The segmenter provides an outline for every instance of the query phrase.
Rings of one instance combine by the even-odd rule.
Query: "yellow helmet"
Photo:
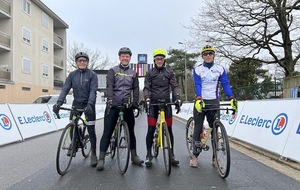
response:
[[[166,57],[167,54],[166,51],[160,48],[156,49],[153,53],[153,57],[160,55]]]
[[[207,45],[201,49],[200,52],[202,54],[207,51],[211,51],[215,53],[216,53],[216,52],[215,48],[209,45]]]

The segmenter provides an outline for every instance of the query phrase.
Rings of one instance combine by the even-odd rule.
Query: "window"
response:
[[[29,59],[23,58],[22,65],[22,72],[29,74],[31,73],[31,61]]]
[[[25,91],[30,91],[30,88],[28,87],[22,87],[22,90]]]
[[[30,8],[31,10],[31,5],[29,1],[27,0],[23,0],[22,6],[22,10],[29,15],[30,15],[30,10],[31,12]]]
[[[49,50],[48,45],[48,41],[46,39],[42,39],[42,50],[46,52],[48,52],[48,48]]]
[[[48,93],[50,91],[47,89],[42,89],[43,94],[44,93]]]
[[[48,77],[48,71],[49,73],[48,69],[48,65],[44,64],[42,66],[42,76],[44,77]]]
[[[47,28],[48,28],[49,16],[44,12],[42,12],[42,25],[46,27]]]
[[[22,38],[23,42],[30,44],[31,40],[31,32],[27,29],[23,27],[22,32]]]
[[[5,89],[7,87],[4,85],[0,85],[0,89]]]

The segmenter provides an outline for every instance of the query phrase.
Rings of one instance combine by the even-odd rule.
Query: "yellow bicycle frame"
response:
[[[160,148],[163,148],[163,142],[162,144],[163,140],[162,141],[163,134],[163,123],[165,123],[167,127],[167,124],[165,118],[165,111],[163,110],[159,110],[160,120],[160,126],[158,130],[159,130],[158,140],[158,144]],[[172,146],[171,142],[169,142],[170,144],[170,148],[172,148]]]

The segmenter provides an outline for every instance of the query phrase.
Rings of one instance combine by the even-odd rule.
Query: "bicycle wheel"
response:
[[[86,158],[89,157],[91,151],[91,147],[90,138],[87,130],[87,126],[85,125],[84,124],[81,136],[83,139],[84,137],[83,142],[83,147],[81,147],[82,151],[82,155]]]
[[[166,174],[169,176],[171,172],[171,141],[170,136],[167,125],[165,124],[167,123],[163,123],[163,138],[162,136],[163,144],[163,152],[164,162],[165,166]]]
[[[186,145],[188,152],[190,156],[193,156],[193,141],[194,125],[194,118],[192,117],[190,117],[187,122],[186,127]]]
[[[153,157],[157,158],[159,151],[158,137],[158,133],[160,125],[158,124],[157,124],[153,138],[152,148],[153,152]]]
[[[224,126],[221,122],[217,121],[216,123],[215,121],[215,128],[213,129],[216,129],[214,133],[215,159],[215,163],[218,170],[219,174],[222,178],[226,178],[229,174],[230,170],[230,162],[231,164],[230,157],[230,151],[229,142],[226,130]]]
[[[116,147],[117,137],[116,130],[115,130],[110,140],[110,147],[109,145],[111,157],[113,159],[115,155],[116,151]]]
[[[58,146],[56,158],[56,165],[57,171],[60,175],[64,175],[67,171],[70,165],[71,161],[73,157],[74,151],[73,145],[75,144],[75,140],[74,136],[75,134],[74,125],[72,124],[68,124],[64,129],[61,135]]]
[[[124,174],[127,170],[129,161],[130,149],[130,139],[128,126],[126,122],[122,121],[119,125],[118,131],[117,146],[117,160],[119,169],[122,174]]]

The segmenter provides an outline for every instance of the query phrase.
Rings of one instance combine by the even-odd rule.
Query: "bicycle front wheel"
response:
[[[89,135],[87,130],[87,126],[85,125],[84,124],[81,137],[84,139],[82,139],[83,141],[82,154],[85,158],[89,157],[91,150],[90,136]]]
[[[194,118],[192,117],[190,117],[187,122],[186,127],[186,145],[188,152],[189,155],[192,156],[193,156],[193,141],[194,125]]]
[[[56,160],[56,165],[57,171],[60,175],[64,175],[67,171],[70,165],[71,161],[73,157],[74,151],[73,145],[75,144],[74,132],[75,132],[73,124],[68,124],[64,129],[62,132],[59,142],[57,151]]]
[[[224,126],[221,122],[217,121],[219,122],[215,122],[214,134],[214,144],[215,152],[214,150],[215,156],[215,164],[218,170],[219,174],[222,178],[226,178],[229,174],[230,170],[231,159],[230,161],[230,151],[229,142],[226,130]]]
[[[128,126],[126,122],[123,121],[119,124],[118,129],[117,148],[117,160],[119,169],[122,175],[123,174],[127,171],[129,161],[130,149],[130,139]]]
[[[153,138],[152,148],[153,152],[153,157],[157,158],[159,151],[158,136],[158,130],[160,126],[161,125],[157,124]]]
[[[162,139],[163,147],[163,152],[164,162],[165,166],[166,174],[169,176],[171,172],[171,141],[170,136],[167,125],[165,124],[167,123],[163,123],[163,135]]]

